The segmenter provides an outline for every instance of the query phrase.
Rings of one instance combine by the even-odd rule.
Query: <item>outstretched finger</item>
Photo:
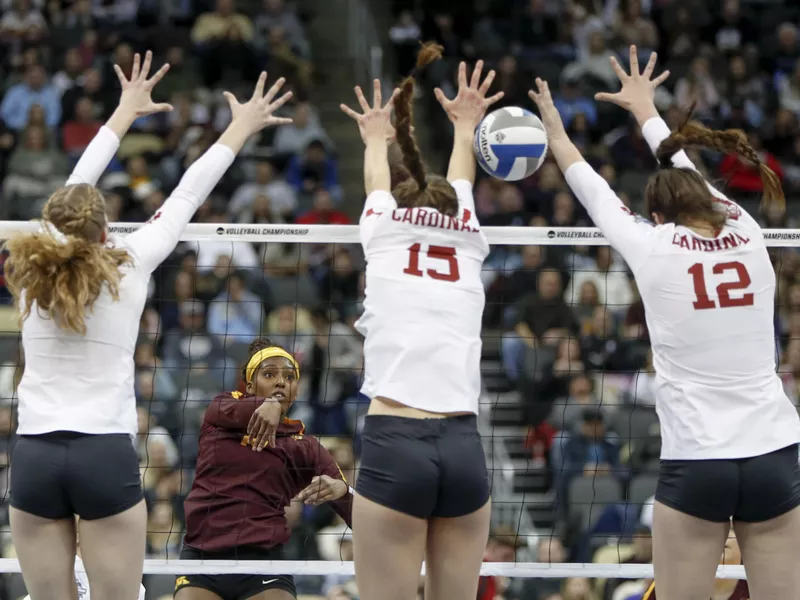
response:
[[[667,80],[670,74],[670,70],[666,70],[653,80],[652,81],[653,86],[656,87],[660,85],[665,81]]]
[[[396,88],[389,99],[384,108],[391,110],[398,96],[400,95],[401,91],[399,88]]]
[[[291,124],[293,123],[293,119],[292,118],[282,117],[271,117],[270,124],[279,125]]]
[[[442,90],[438,86],[434,90],[434,95],[437,100],[445,109],[447,105],[451,102],[446,96]]]
[[[170,70],[170,65],[167,63],[160,68],[156,73],[148,82],[151,86],[155,86],[166,74]]]
[[[139,76],[140,71],[140,67],[141,57],[137,52],[134,56],[133,62],[130,79],[132,82],[137,80]]]
[[[504,92],[501,91],[494,95],[486,99],[486,103],[488,107],[495,103],[502,99],[504,96]]]
[[[458,83],[459,89],[468,87],[467,81],[466,68],[466,63],[462,61],[459,66],[458,75]]]
[[[629,53],[630,73],[632,77],[640,75],[639,65],[637,49],[635,45],[631,45]]]
[[[370,111],[370,107],[368,103],[360,86],[356,86],[355,89],[356,96],[360,106],[361,106],[362,110],[366,113]]]
[[[476,65],[473,71],[470,83],[470,87],[474,89],[478,89],[480,82],[482,71],[484,64],[483,60],[479,60]]]
[[[645,79],[650,79],[654,70],[657,60],[657,53],[652,51],[648,61],[642,74]]]
[[[479,93],[484,96],[487,94],[492,85],[496,75],[496,72],[493,70],[491,70],[480,87],[479,89]]]
[[[344,104],[340,104],[340,109],[347,115],[353,119],[357,121],[360,119],[361,115],[346,105]]]
[[[268,103],[272,101],[277,95],[280,91],[286,82],[286,78],[281,77],[270,87],[266,94],[265,99]]]
[[[238,101],[232,93],[226,91],[222,93],[231,108],[232,108],[240,103]],[[255,412],[254,416],[251,420],[251,426],[253,425],[255,417]]]
[[[612,56],[610,59],[610,63],[615,73],[620,81],[624,83],[629,77],[628,73],[623,69],[616,58]]]
[[[115,64],[114,65],[113,67],[116,74],[121,85],[123,86],[128,83],[128,81],[119,65]]]
[[[146,81],[152,64],[152,60],[153,56],[151,51],[146,51],[144,63],[139,74],[139,79],[142,81]]]
[[[599,102],[608,102],[615,103],[616,101],[617,94],[613,93],[600,92],[595,94],[594,99]]]
[[[158,103],[160,104],[155,104],[151,107],[150,111],[154,113],[159,112],[170,112],[173,110],[173,106],[168,103]]]
[[[373,108],[379,111],[382,107],[382,95],[381,84],[380,80],[376,78],[373,82]]]
[[[253,93],[252,100],[261,100],[264,96],[264,89],[267,77],[267,72],[262,71],[259,77]]]
[[[293,97],[293,92],[290,91],[285,93],[279,98],[270,104],[269,103],[269,108],[270,112],[274,112],[281,107]]]

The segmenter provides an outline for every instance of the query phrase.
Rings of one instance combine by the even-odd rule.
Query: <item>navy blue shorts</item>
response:
[[[473,415],[433,419],[404,418],[387,415],[367,415],[362,437],[362,453],[356,488],[358,494],[376,503],[405,514],[424,519],[435,517],[452,518],[471,514],[484,506],[490,497],[490,485],[484,452],[477,426],[477,418]]]
[[[659,502],[676,510],[707,521],[724,523],[730,520],[757,523],[767,521],[780,516],[800,505],[800,466],[798,462],[798,445],[790,446],[764,455],[739,459],[695,460],[662,460],[655,499]]]
[[[11,506],[19,510],[42,518],[58,520],[71,519],[76,515],[86,520],[102,519],[126,511],[139,503],[143,498],[138,457],[130,436],[123,434],[109,434],[95,435],[64,431],[38,435],[22,435],[16,444],[11,459]]]

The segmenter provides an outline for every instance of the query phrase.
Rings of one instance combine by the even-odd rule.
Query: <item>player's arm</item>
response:
[[[291,119],[279,118],[272,115],[292,96],[290,91],[275,99],[285,81],[282,77],[264,94],[267,73],[262,73],[252,97],[248,102],[241,105],[229,91],[225,93],[232,110],[233,120],[216,143],[199,158],[185,173],[178,186],[150,222],[126,238],[125,243],[133,252],[142,268],[151,273],[173,251],[186,226],[232,164],[236,156],[250,136],[269,126],[290,123]]]
[[[468,82],[467,75],[467,67],[465,62],[460,63],[458,74],[458,94],[453,100],[448,100],[440,88],[435,88],[435,96],[442,106],[454,127],[454,140],[447,173],[447,179],[452,185],[462,180],[474,185],[476,173],[476,164],[473,148],[475,131],[490,106],[503,98],[504,93],[500,92],[488,98],[486,96],[495,78],[495,70],[490,71],[481,84],[481,78],[484,61],[478,61]],[[474,211],[474,201],[471,207],[465,207]]]
[[[354,492],[347,482],[340,468],[331,454],[315,439],[311,437],[312,441],[307,447],[305,464],[309,464],[309,469],[315,474],[308,486],[297,495],[296,499],[310,505],[317,505],[329,502],[334,510],[350,527]]]
[[[560,116],[554,105],[547,81],[536,78],[538,92],[530,91],[529,95],[538,106],[545,129],[548,134],[549,147],[565,177],[566,181],[593,221],[615,249],[621,253],[628,264],[635,270],[640,262],[647,255],[643,251],[653,230],[651,226],[635,216],[621,201],[608,184],[584,159],[577,147],[572,143],[567,135]]]
[[[215,397],[206,410],[204,420],[207,424],[224,429],[245,430],[256,409],[263,403],[265,399],[252,396],[247,396],[239,392],[226,392]]]
[[[170,65],[165,65],[152,77],[148,79],[152,61],[152,53],[148,50],[142,65],[140,54],[135,54],[130,79],[126,78],[118,65],[114,65],[122,90],[119,104],[110,118],[97,134],[84,152],[67,181],[67,185],[86,184],[94,186],[98,181],[119,149],[120,141],[128,131],[135,120],[140,117],[159,112],[169,111],[173,108],[168,104],[155,104],[151,98],[152,90],[168,71]]]

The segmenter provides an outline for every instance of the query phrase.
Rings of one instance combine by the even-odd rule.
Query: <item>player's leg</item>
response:
[[[734,528],[743,558],[750,592],[753,598],[784,598],[795,597],[800,586],[800,573],[796,558],[800,553],[800,477],[796,445],[772,453],[741,461],[742,498],[739,509],[734,516]]]
[[[484,452],[474,415],[442,419],[442,432],[437,441],[440,469],[440,492],[433,518],[429,520],[426,557],[425,600],[472,600],[477,596],[479,577],[488,538],[491,516],[490,488]]]
[[[203,588],[190,586],[188,587],[181,587],[175,592],[174,599],[177,600],[223,600],[219,595],[209,590]]]
[[[657,600],[706,600],[712,596],[716,573],[730,529],[730,516],[735,512],[739,489],[739,469],[734,461],[712,460],[691,461],[662,461],[655,500],[653,522],[653,559]]]
[[[122,598],[136,598],[141,584],[146,545],[147,510],[141,486],[137,454],[128,435],[85,435],[72,442],[67,464],[71,501],[76,513],[80,516],[79,529],[82,560],[85,566],[93,600],[118,600]]]
[[[241,600],[296,600],[296,595],[282,589],[273,589],[261,592],[255,595],[240,599]]]
[[[62,598],[78,599],[74,573],[76,546],[75,526],[70,505],[62,480],[63,468],[66,457],[66,441],[48,436],[22,436],[17,443],[12,456],[10,526],[16,552],[28,592],[37,600],[58,600]]]
[[[419,586],[421,567],[425,553],[428,522],[437,499],[439,480],[436,451],[434,440],[440,419],[403,418],[386,415],[367,415],[362,436],[362,456],[354,501],[352,522],[354,559],[360,600],[407,600],[415,597]]]
[[[66,598],[77,600],[78,596],[75,580],[74,569],[76,547],[74,522],[71,518],[56,520],[47,519],[30,514],[12,507],[10,511],[10,525],[16,553],[22,570],[23,577],[28,593],[37,600],[59,600]]]
[[[425,600],[471,600],[477,596],[480,570],[486,549],[491,517],[491,501],[487,501],[484,507],[473,513],[462,517],[452,518],[434,518],[429,523],[426,559]]]
[[[421,567],[425,555],[428,524],[425,519],[417,518],[383,506],[358,494],[354,498],[353,515],[353,537],[357,584],[361,600],[408,600],[416,597],[420,582]]]

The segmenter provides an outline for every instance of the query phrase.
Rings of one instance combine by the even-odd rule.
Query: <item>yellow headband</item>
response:
[[[261,350],[256,353],[250,358],[245,371],[246,379],[246,383],[250,383],[254,375],[263,361],[273,357],[280,357],[285,358],[291,362],[296,372],[297,379],[300,379],[300,372],[299,365],[293,356],[281,348],[275,347],[269,347]]]

